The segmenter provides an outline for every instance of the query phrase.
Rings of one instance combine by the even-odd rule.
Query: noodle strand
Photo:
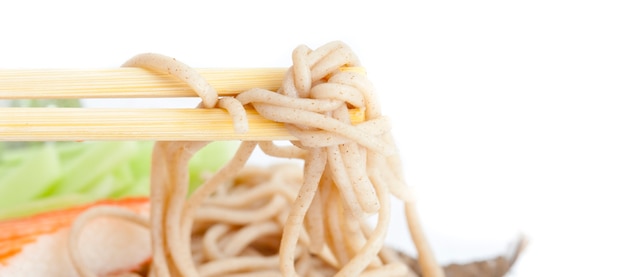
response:
[[[236,132],[243,133],[249,131],[244,105],[250,105],[264,118],[285,124],[286,129],[298,139],[285,146],[279,146],[273,142],[243,141],[230,161],[189,194],[189,162],[195,153],[210,142],[155,142],[151,167],[150,221],[130,216],[118,210],[96,209],[86,212],[72,226],[72,235],[76,238],[88,220],[106,214],[132,221],[150,229],[152,257],[149,273],[152,277],[237,276],[417,276],[394,252],[384,246],[391,215],[390,196],[394,196],[404,202],[406,219],[419,256],[418,261],[426,277],[444,276],[419,225],[412,189],[404,182],[400,158],[391,134],[390,119],[384,117],[373,86],[364,73],[343,71],[341,67],[360,67],[360,61],[347,45],[340,42],[331,42],[314,50],[302,45],[292,52],[293,66],[286,71],[281,87],[276,92],[258,88],[243,92],[234,97],[220,97],[201,75],[190,67],[172,58],[156,54],[137,55],[123,65],[137,67],[169,74],[188,84],[203,101],[196,108],[223,108],[230,114]],[[303,166],[274,166],[263,170],[245,165],[258,144],[261,151],[270,156],[305,161]],[[72,238],[69,245],[73,264],[81,276],[95,276],[84,265],[77,247],[78,239]],[[351,124],[349,109],[360,109],[365,115],[363,123]],[[368,216],[376,216],[375,225],[369,226]]]

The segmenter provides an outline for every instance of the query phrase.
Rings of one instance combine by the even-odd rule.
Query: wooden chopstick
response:
[[[138,68],[115,68],[111,69],[57,69],[35,70],[28,69],[16,70],[0,70],[0,99],[28,99],[93,98],[148,98],[171,97],[193,97],[197,96],[186,84],[169,75]],[[234,69],[197,69],[217,91],[219,95],[234,95],[252,88],[263,88],[274,91],[280,87],[286,71],[286,68],[256,68]]]
[[[241,134],[234,131],[231,116],[223,109],[187,109],[161,108],[157,109],[103,108],[2,108],[0,112],[0,141],[72,141],[95,140],[169,140],[192,141],[241,140],[297,140],[285,129],[284,124],[265,119],[252,109],[247,109],[247,116],[249,124],[249,132]],[[353,122],[363,121],[363,112],[355,109],[350,111]]]
[[[234,132],[231,116],[223,109],[197,109],[191,107],[186,109],[176,108],[109,108],[0,108],[0,141],[72,141],[95,140],[169,140],[192,141],[237,140],[296,140],[282,124],[265,119],[252,109],[247,110],[249,131],[243,134]],[[184,83],[171,76],[137,68],[117,68],[113,69],[75,70],[58,69],[54,70],[0,70],[0,99],[62,99],[111,98],[156,98],[197,97],[195,93]],[[248,68],[244,69],[197,69],[217,91],[220,96],[232,96],[252,88],[263,88],[274,91],[281,87],[286,68]],[[363,111],[356,109],[350,111],[353,123],[361,122],[364,116]],[[363,72],[363,68],[347,68],[343,69]]]

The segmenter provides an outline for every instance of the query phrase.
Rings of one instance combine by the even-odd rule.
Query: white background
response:
[[[626,229],[623,225],[626,206],[622,190],[626,183],[626,47],[626,9],[616,1],[544,1],[378,1],[378,5],[353,1],[216,1],[212,2],[186,1],[157,2],[153,1],[7,1],[0,3],[0,68],[115,68],[134,55],[143,52],[156,52],[172,56],[194,67],[288,67],[292,48],[302,43],[314,48],[333,40],[344,40],[358,54],[379,92],[385,114],[393,118],[395,135],[402,153],[408,182],[418,190],[420,214],[435,252],[442,263],[488,257],[503,252],[520,232],[529,236],[531,244],[511,276],[624,276],[623,267]],[[389,243],[408,250],[403,223],[396,220]]]

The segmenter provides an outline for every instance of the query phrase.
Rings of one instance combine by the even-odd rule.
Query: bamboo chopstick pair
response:
[[[234,132],[232,120],[226,111],[221,109],[166,108],[0,108],[0,141],[72,141],[95,140],[178,140],[195,141],[232,140],[294,140],[282,124],[265,119],[252,109],[247,109],[249,132],[242,134]],[[154,98],[197,97],[187,85],[173,77],[139,68],[117,68],[115,69],[83,70],[0,70],[0,100],[25,99],[76,99],[99,98]],[[249,69],[199,69],[200,74],[218,91],[220,96],[232,96],[252,88],[278,89],[281,85],[286,69],[282,68],[251,68]],[[352,109],[351,114],[354,123],[362,120],[362,112]]]

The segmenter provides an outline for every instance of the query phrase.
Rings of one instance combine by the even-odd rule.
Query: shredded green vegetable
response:
[[[120,198],[130,196],[147,196],[149,192],[151,155],[153,142],[124,141],[120,142],[101,142],[47,143],[5,151],[0,162],[0,219],[22,216],[53,209],[66,207],[100,199]],[[207,175],[213,173],[233,155],[239,142],[227,142],[212,142],[194,156],[190,163],[190,189],[192,190],[201,184]]]

